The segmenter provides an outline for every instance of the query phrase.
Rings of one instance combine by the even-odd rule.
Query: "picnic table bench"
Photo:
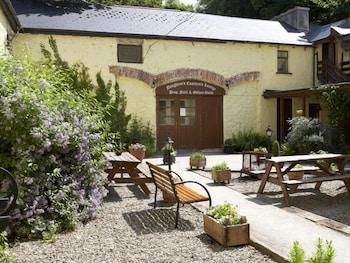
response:
[[[117,155],[113,152],[104,152],[103,154],[104,158],[112,165],[105,171],[109,174],[107,177],[109,181],[113,181],[118,184],[121,183],[133,183],[139,186],[147,196],[150,194],[150,190],[146,185],[146,183],[153,183],[153,178],[152,180],[151,174],[146,164],[143,163],[135,157],[128,152],[124,152],[120,155]],[[123,177],[126,172],[130,177]],[[117,173],[121,176],[116,177]]]
[[[346,174],[344,171],[345,162],[349,157],[349,156],[338,154],[314,154],[312,155],[303,155],[287,156],[273,157],[270,159],[266,159],[266,170],[263,176],[258,192],[259,194],[263,194],[267,182],[275,184],[281,187],[286,205],[290,205],[288,189],[293,189],[293,186],[310,183],[316,183],[315,189],[320,189],[322,183],[332,181],[339,180],[343,181],[350,196],[350,174]],[[305,169],[295,168],[296,164],[313,163],[317,169],[309,172],[315,176],[311,177],[305,178],[298,180],[285,180],[283,176],[294,169],[304,170]],[[333,162],[337,167],[337,171],[331,171],[330,167]],[[271,174],[275,172],[278,177],[272,177]]]

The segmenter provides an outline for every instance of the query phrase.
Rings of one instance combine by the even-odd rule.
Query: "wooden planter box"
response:
[[[212,178],[215,183],[218,182],[225,182],[229,183],[231,179],[231,171],[229,170],[218,171],[212,170]]]
[[[190,157],[190,169],[192,170],[193,167],[196,167],[198,170],[201,166],[204,171],[206,164],[206,158],[201,159],[197,160],[199,159],[191,159]]]
[[[225,247],[230,246],[235,246],[244,245],[248,244],[250,239],[249,228],[249,223],[239,225],[227,226],[222,225],[213,218],[209,216],[204,214],[203,216],[204,222],[204,230],[206,234],[207,234],[219,243]]]

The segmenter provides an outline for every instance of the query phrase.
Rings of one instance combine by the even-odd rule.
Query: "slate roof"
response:
[[[110,7],[99,5],[87,5],[79,7],[61,8],[50,6],[30,0],[11,0],[22,26],[24,32],[34,32],[57,33],[89,35],[124,36],[150,38],[182,39],[208,41],[235,41],[282,44],[297,45],[312,45],[305,37],[305,33],[297,32],[290,27],[277,21],[250,19],[185,12],[170,10],[136,7],[116,6]]]
[[[323,39],[327,38],[333,33],[337,34],[337,35],[342,37],[345,36],[350,35],[350,18],[349,18],[347,19],[346,19],[329,24],[322,26],[318,26],[313,29],[308,35],[308,39],[312,42],[316,42]]]

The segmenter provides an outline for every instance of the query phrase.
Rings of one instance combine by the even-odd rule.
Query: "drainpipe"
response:
[[[313,44],[313,64],[312,62],[313,66],[313,81],[312,85],[314,89],[315,88],[316,78],[315,80],[316,76],[316,61],[315,63],[316,55],[315,57],[316,53],[316,48]]]

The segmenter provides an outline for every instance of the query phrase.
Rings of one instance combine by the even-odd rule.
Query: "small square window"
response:
[[[277,72],[280,73],[288,73],[288,51],[278,51],[277,64]]]
[[[124,45],[118,44],[118,62],[127,63],[142,63],[143,59],[142,58],[142,46],[132,45]]]

